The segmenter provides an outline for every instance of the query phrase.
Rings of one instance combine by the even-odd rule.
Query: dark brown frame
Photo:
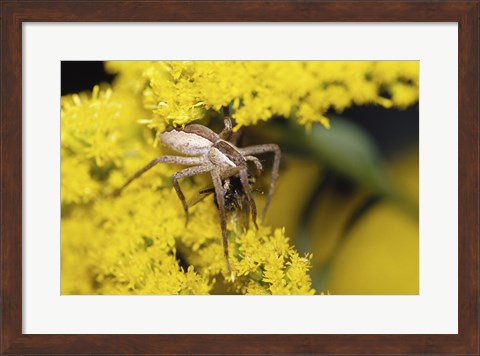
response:
[[[479,145],[479,0],[398,1],[394,0],[372,1],[319,1],[293,0],[262,2],[252,0],[232,1],[220,0],[198,1],[61,1],[3,0],[1,7],[1,244],[2,331],[1,352],[7,354],[224,354],[228,353],[243,354],[396,354],[465,354],[478,355],[479,343]],[[397,22],[459,22],[459,28],[459,205],[459,292],[459,335],[34,335],[22,334],[22,22],[70,22],[167,22],[171,21],[192,22]]]

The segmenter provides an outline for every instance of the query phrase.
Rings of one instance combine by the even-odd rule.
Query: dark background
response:
[[[97,61],[61,61],[61,96],[92,89],[94,85],[104,82],[111,83],[114,77],[113,75],[108,74],[104,71],[103,62]]]

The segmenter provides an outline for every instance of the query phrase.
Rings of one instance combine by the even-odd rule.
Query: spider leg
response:
[[[219,179],[226,179],[237,174],[239,174],[241,184],[245,193],[247,197],[248,202],[251,208],[252,219],[256,228],[259,229],[256,220],[257,212],[255,200],[254,201],[252,190],[249,183],[248,178],[247,166],[234,166],[236,167],[231,167],[224,170],[221,175]]]
[[[237,131],[232,133],[228,141],[233,144],[233,145],[238,146],[241,138],[244,132],[244,127],[239,128]]]
[[[240,202],[240,209],[242,213],[241,217],[243,224],[243,225],[248,231],[249,227],[250,205],[248,201],[244,195],[238,195],[238,198]]]
[[[244,158],[248,161],[252,161],[254,164],[256,168],[256,172],[255,177],[256,177],[260,176],[263,170],[263,167],[261,163],[257,157],[251,156],[247,156]]]
[[[278,178],[279,165],[281,156],[281,152],[279,146],[275,144],[264,144],[260,145],[256,145],[243,148],[240,149],[240,152],[245,156],[263,153],[274,152],[274,160],[272,170],[271,182],[268,194],[266,200],[264,208],[262,212],[261,221],[263,222],[274,191],[276,182]]]
[[[221,177],[218,171],[214,169],[215,170],[211,170],[212,181],[214,185],[218,207],[220,218],[224,251],[224,255],[226,260],[227,269],[230,274],[233,282],[234,277],[229,261],[228,244],[226,223],[225,202],[224,198],[225,192],[222,183]]]
[[[228,107],[223,107],[224,119],[224,125],[225,125],[224,129],[220,132],[219,136],[221,139],[228,140],[232,133],[232,123]]]
[[[258,230],[258,226],[256,221],[257,213],[256,205],[251,188],[248,179],[247,167],[242,168],[239,173],[241,183],[245,193],[247,197],[247,199],[251,208],[252,218],[254,224],[257,230]]]
[[[211,165],[201,165],[187,168],[175,173],[172,177],[173,185],[180,200],[183,206],[185,213],[186,220],[185,225],[186,226],[188,225],[189,215],[188,210],[188,206],[187,202],[178,182],[178,179],[192,176],[207,172],[213,169]]]
[[[156,165],[160,163],[168,163],[186,165],[198,165],[203,163],[204,161],[202,157],[193,157],[171,156],[162,156],[156,158],[135,173],[132,177],[128,179],[126,183],[115,191],[113,194],[115,196],[119,195],[123,190],[125,188],[133,181],[149,170]]]

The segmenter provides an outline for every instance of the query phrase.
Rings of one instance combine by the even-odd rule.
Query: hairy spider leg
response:
[[[258,158],[253,156],[246,156],[245,159],[247,161],[251,161],[254,163],[256,170],[256,172],[255,177],[259,177],[261,174],[263,170],[263,167]]]
[[[256,204],[254,200],[252,191],[248,180],[248,176],[247,169],[246,167],[242,167],[239,173],[242,186],[246,194],[248,202],[250,203],[253,223],[258,231],[258,226],[256,220],[257,215]]]
[[[276,182],[278,178],[279,165],[281,157],[281,152],[279,146],[275,144],[264,144],[260,145],[256,145],[238,149],[244,156],[265,153],[274,152],[274,158],[272,170],[271,181],[270,187],[262,213],[261,220],[263,224],[265,216],[274,192]]]
[[[219,136],[221,139],[228,140],[230,137],[232,133],[232,121],[230,116],[228,107],[223,107],[224,119],[224,129],[220,132]]]
[[[220,138],[230,142],[236,146],[237,146],[242,135],[244,130],[244,127],[240,127],[236,132],[233,132],[232,128],[233,128],[232,120],[229,112],[229,108],[227,107],[223,107],[224,119],[224,129],[220,132],[219,136]]]
[[[199,165],[205,162],[201,157],[193,157],[171,156],[162,156],[154,159],[149,163],[145,166],[139,170],[129,179],[128,179],[126,183],[115,191],[113,195],[117,196],[132,182],[159,163],[168,163],[184,165]]]
[[[182,203],[185,213],[186,220],[185,225],[186,226],[188,225],[189,217],[188,206],[187,202],[178,182],[178,179],[188,177],[207,172],[212,170],[212,164],[206,164],[187,168],[175,173],[172,177],[173,185],[179,198]]]
[[[234,276],[230,266],[228,248],[227,230],[226,225],[225,202],[224,198],[225,192],[220,175],[217,171],[213,170],[211,172],[212,180],[215,189],[216,197],[220,219],[222,234],[222,238],[224,251],[224,255],[226,260],[227,269],[231,276],[232,281]]]

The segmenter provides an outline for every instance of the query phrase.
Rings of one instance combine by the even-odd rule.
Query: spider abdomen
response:
[[[168,147],[180,153],[191,156],[196,156],[205,155],[209,150],[213,144],[211,141],[194,133],[188,133],[183,131],[171,130],[162,133],[160,137],[160,141]]]

